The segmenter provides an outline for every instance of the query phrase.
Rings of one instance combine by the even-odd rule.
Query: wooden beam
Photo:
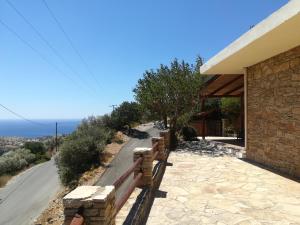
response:
[[[215,98],[230,97],[239,97],[243,94],[241,93],[242,94],[232,95],[210,95],[204,96],[207,98]]]
[[[223,94],[225,95],[229,95],[234,92],[244,87],[244,84],[241,85],[237,87],[232,90],[231,90],[227,92]]]
[[[235,78],[231,80],[215,90],[211,93],[209,94],[212,95],[218,92],[234,82],[242,78],[243,76],[244,75],[239,75],[241,76],[238,76]]]
[[[213,77],[206,82],[205,83],[204,85],[207,86],[208,85],[220,77],[222,75],[214,75]]]
[[[203,93],[203,92],[207,86],[213,82],[214,81],[218,79],[221,75],[214,75],[214,76],[203,84],[204,88],[201,90],[200,91],[200,96],[204,96]]]

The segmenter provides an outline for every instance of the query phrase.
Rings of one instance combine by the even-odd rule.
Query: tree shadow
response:
[[[149,137],[149,133],[147,132],[142,131],[135,129],[130,129],[126,131],[126,135],[128,135],[130,137],[140,139],[147,139]]]

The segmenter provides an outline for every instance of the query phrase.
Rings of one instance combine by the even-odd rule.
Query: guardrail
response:
[[[134,148],[133,163],[113,184],[113,186],[107,186],[103,187],[97,186],[80,186],[64,197],[63,202],[64,206],[65,222],[66,225],[83,225],[81,224],[90,225],[106,225],[115,224],[115,220],[116,216],[128,199],[136,187],[152,186],[152,178],[153,160],[166,160],[167,154],[166,149],[169,149],[169,131],[160,132],[160,137],[152,137],[152,148]],[[130,176],[133,172],[134,178],[123,194],[117,199],[115,193]]]

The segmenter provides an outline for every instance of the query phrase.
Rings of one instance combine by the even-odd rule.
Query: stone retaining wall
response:
[[[300,177],[300,46],[271,58],[267,60],[247,68],[247,104],[248,108],[247,129],[247,158],[276,169],[293,176]]]

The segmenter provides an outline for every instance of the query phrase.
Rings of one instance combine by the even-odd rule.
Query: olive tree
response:
[[[195,66],[189,64],[184,61],[179,62],[177,59],[173,60],[169,66],[162,65],[156,70],[146,71],[143,76],[138,82],[134,90],[136,100],[145,108],[164,119],[168,118],[170,127],[171,139],[171,147],[175,147],[177,141],[176,136],[176,132],[178,129],[178,120],[191,111],[192,111],[198,100],[199,91],[203,83],[203,79],[199,71],[199,68],[202,64],[202,59],[198,57]]]

